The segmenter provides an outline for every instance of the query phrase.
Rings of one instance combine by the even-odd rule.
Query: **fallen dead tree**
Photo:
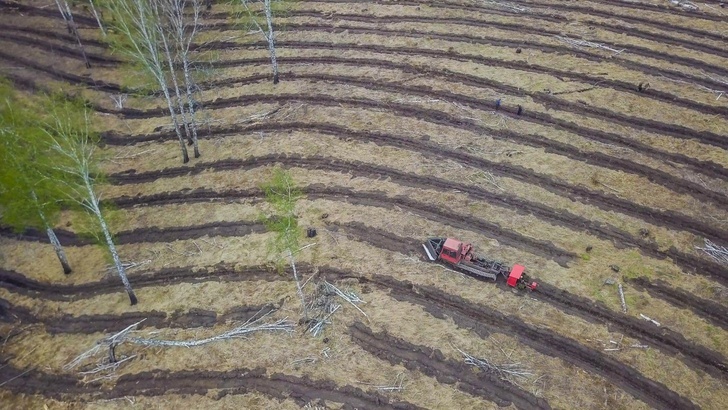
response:
[[[196,347],[215,342],[245,337],[253,333],[265,331],[293,333],[295,324],[285,318],[272,321],[265,320],[272,311],[261,316],[260,312],[242,324],[222,333],[207,338],[182,340],[171,340],[146,336],[137,336],[136,329],[146,318],[139,321],[114,334],[97,341],[94,346],[77,356],[62,368],[67,371],[77,368],[84,368],[78,373],[85,377],[93,377],[89,382],[115,378],[115,372],[121,365],[135,358],[136,354],[121,356],[117,357],[116,348],[123,344],[136,345],[148,347]]]
[[[306,309],[310,316],[306,320],[306,330],[316,336],[320,335],[326,325],[331,324],[331,316],[343,306],[337,302],[337,296],[350,304],[369,320],[367,315],[357,304],[364,303],[354,291],[343,291],[327,281],[323,280],[318,282],[312,294],[307,298],[309,302]]]

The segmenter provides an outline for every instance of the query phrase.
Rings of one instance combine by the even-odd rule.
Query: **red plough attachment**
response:
[[[459,271],[479,277],[495,280],[501,275],[505,278],[508,285],[515,288],[535,290],[538,286],[536,282],[531,282],[525,272],[525,267],[516,263],[511,269],[500,262],[476,256],[473,251],[473,245],[451,238],[428,238],[423,246],[429,261],[439,261]]]

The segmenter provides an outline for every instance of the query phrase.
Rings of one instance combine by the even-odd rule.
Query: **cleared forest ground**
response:
[[[109,98],[129,85],[129,71],[101,40],[92,16],[81,8],[74,10],[94,68],[87,69],[57,13],[42,0],[0,3],[0,72],[26,92],[56,88],[86,98],[97,111],[108,179],[102,197],[115,208],[115,237],[124,261],[149,261],[128,276],[141,302],[131,308],[116,278],[107,274],[105,253],[79,232],[74,218],[65,214],[57,229],[75,272],[64,278],[43,233],[0,231],[0,397],[11,408],[170,408],[183,406],[219,408],[603,408],[722,409],[728,398],[728,269],[696,249],[706,238],[725,246],[728,235],[728,97],[728,51],[728,11],[708,1],[695,13],[658,1],[478,1],[385,1],[326,0],[291,2],[276,20],[281,83],[272,85],[264,42],[235,23],[225,2],[213,4],[196,49],[211,61],[199,100],[205,124],[199,145],[203,156],[183,166],[162,100],[153,95],[130,96],[122,110]],[[287,169],[304,195],[295,208],[301,225],[318,229],[318,236],[301,242],[314,245],[297,255],[299,273],[313,284],[322,278],[360,295],[366,316],[345,305],[320,337],[312,337],[301,324],[293,335],[262,334],[193,348],[120,348],[120,355],[140,354],[118,369],[116,378],[94,382],[62,367],[100,338],[145,318],[142,329],[180,339],[208,337],[261,314],[298,321],[300,310],[292,272],[276,270],[267,254],[271,236],[259,217],[269,209],[260,187],[276,166]],[[452,236],[474,244],[478,252],[506,262],[523,264],[541,285],[534,293],[513,292],[505,284],[480,281],[426,262],[419,245],[428,236]],[[531,375],[513,380],[466,365],[458,349],[497,363],[519,362]],[[623,283],[628,313],[622,313],[617,290],[607,279]],[[621,52],[574,45],[568,39],[593,41]],[[403,389],[380,389],[402,379]]]

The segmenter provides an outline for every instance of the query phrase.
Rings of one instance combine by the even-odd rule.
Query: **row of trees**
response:
[[[69,100],[62,96],[39,96],[27,98],[15,92],[10,83],[3,80],[0,84],[0,139],[2,146],[0,150],[0,218],[4,224],[20,230],[32,227],[45,231],[55,250],[64,272],[68,274],[72,269],[53,228],[63,208],[82,210],[91,232],[96,233],[107,249],[118,274],[124,285],[132,305],[138,302],[127,278],[102,209],[97,189],[98,172],[95,167],[97,140],[90,127],[90,111],[81,101]]]
[[[67,99],[59,95],[30,97],[16,93],[11,84],[0,78],[0,222],[21,231],[30,227],[45,231],[57,255],[64,273],[71,273],[72,267],[53,229],[63,208],[79,210],[89,217],[86,224],[108,251],[114,266],[129,296],[132,305],[138,303],[114,244],[97,191],[99,173],[95,166],[97,143],[95,135],[90,129],[91,113],[83,102]],[[134,66],[141,68],[165,100],[185,164],[189,161],[187,146],[193,146],[195,158],[199,157],[197,107],[195,96],[199,91],[196,81],[194,42],[200,30],[203,9],[211,9],[211,0],[87,0],[103,36],[117,52],[123,53]],[[261,6],[254,11],[249,0],[239,0],[243,10],[243,21],[260,32],[267,42],[272,64],[274,85],[279,82],[272,17],[273,12],[271,0],[260,0]],[[87,67],[91,67],[68,0],[54,0],[70,34],[74,36]],[[281,233],[294,268],[291,239],[297,230],[288,226]],[[293,200],[287,199],[277,201],[279,205]],[[265,189],[270,196],[272,187]],[[138,88],[144,89],[142,80]]]
[[[208,0],[88,0],[89,5],[103,35],[115,50],[126,56],[128,60],[145,73],[163,97],[177,138],[184,163],[189,161],[187,146],[192,146],[195,158],[199,157],[197,106],[196,95],[199,90],[196,79],[196,55],[193,51],[195,40],[201,29],[201,19],[203,11],[211,9],[212,2]],[[275,46],[275,33],[273,27],[273,5],[271,0],[260,0],[261,10],[253,10],[250,0],[239,0],[242,7],[245,25],[253,27],[262,34],[268,44],[273,72],[273,83],[277,84],[279,80]],[[55,0],[69,32],[75,36],[87,66],[90,66],[67,0]]]

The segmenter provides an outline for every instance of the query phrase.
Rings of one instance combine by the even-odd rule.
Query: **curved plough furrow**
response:
[[[57,8],[51,7],[37,7],[26,5],[13,1],[0,0],[0,10],[8,14],[28,15],[46,17],[56,20],[61,20],[61,15]],[[94,17],[81,15],[77,13],[73,13],[73,18],[75,23],[89,27],[98,27]],[[63,24],[63,22],[59,22],[59,24]]]
[[[306,376],[300,377],[277,373],[267,376],[264,368],[250,369],[241,368],[224,372],[197,370],[171,372],[160,370],[120,376],[110,388],[98,382],[84,383],[77,377],[64,375],[49,374],[34,370],[24,372],[11,366],[6,366],[3,372],[8,379],[3,388],[18,394],[37,394],[46,397],[74,402],[83,402],[127,397],[146,396],[153,397],[171,394],[183,394],[206,395],[213,392],[218,392],[213,396],[218,399],[231,394],[236,395],[254,392],[282,400],[290,398],[301,406],[320,400],[342,403],[361,409],[416,410],[421,408],[411,403],[391,400],[377,393],[368,393],[358,388],[350,386],[337,386],[335,382],[328,380],[314,380]]]
[[[59,71],[56,67],[43,65],[25,58],[10,54],[0,50],[0,56],[3,60],[19,64],[47,74],[55,79],[66,81],[74,85],[82,84],[92,89],[113,93],[118,93],[123,92],[122,86],[114,84],[79,75]],[[113,113],[115,112],[99,108],[101,107],[95,107],[96,111]]]
[[[618,330],[626,335],[639,340],[657,348],[664,353],[678,357],[690,367],[700,369],[715,377],[724,379],[728,379],[728,364],[725,357],[719,353],[689,341],[682,334],[670,330],[664,327],[658,328],[651,323],[613,311],[606,307],[587,299],[557,288],[547,283],[540,282],[537,290],[531,294],[535,298],[553,305],[561,310],[588,320],[596,320],[609,325],[611,329]]]
[[[522,48],[533,47],[534,50],[561,55],[576,55],[587,60],[598,62],[604,61],[604,57],[599,54],[567,47],[529,41],[510,41],[497,38],[489,38],[472,36],[440,34],[427,31],[410,30],[404,31],[391,29],[358,27],[342,25],[306,24],[293,24],[289,23],[286,27],[286,33],[293,37],[297,31],[322,32],[336,34],[346,33],[351,34],[377,35],[389,37],[406,37],[419,39],[428,38],[437,39],[452,42],[460,42],[482,44],[499,47]],[[674,80],[692,83],[712,89],[721,90],[725,88],[725,83],[706,77],[690,74],[672,69],[658,67],[635,61],[622,58],[617,60],[613,63],[651,76],[659,75]],[[216,50],[249,47],[250,43],[234,43],[223,42],[219,43],[209,43],[205,45],[205,50]],[[714,67],[711,72],[723,76],[728,73]],[[705,63],[698,63],[703,69],[708,70],[709,66]],[[283,41],[276,46],[287,43]]]
[[[547,283],[539,281],[539,288],[532,295],[568,314],[581,317],[588,321],[603,323],[614,326],[628,336],[647,342],[669,355],[682,354],[681,359],[690,367],[703,370],[717,377],[726,377],[725,358],[718,353],[686,340],[682,335],[665,328],[657,329],[644,322],[616,312],[583,298],[555,288]],[[67,300],[59,296],[84,298],[112,292],[119,287],[116,283],[113,290],[106,281],[74,285],[48,286],[26,278],[14,272],[0,271],[0,286],[31,296],[56,300]],[[402,238],[385,231],[355,223],[335,225],[335,227],[344,229],[346,235],[377,247],[400,253],[404,250],[419,251],[420,244],[410,238]],[[261,280],[259,267],[250,267],[238,272],[230,272],[230,268],[218,265],[213,267],[199,268],[195,282],[214,280],[224,281]],[[183,283],[189,282],[188,268],[177,268],[145,273],[135,276],[130,279],[134,287],[159,285],[161,277],[165,279],[164,284]],[[324,270],[325,274],[337,279],[352,278],[365,282],[370,280],[352,272],[328,267]],[[109,321],[108,317],[99,318],[87,317],[88,322]],[[7,304],[5,316],[11,316],[15,310]],[[275,280],[276,273],[268,267],[269,280]],[[42,322],[41,319],[26,318],[27,323]],[[279,276],[278,280],[290,280],[291,275]],[[308,265],[302,264],[298,267],[303,270],[311,269]],[[14,286],[9,286],[9,279],[14,280]],[[377,281],[378,275],[373,281],[387,288]],[[79,321],[71,319],[68,323],[74,323]]]
[[[383,193],[355,191],[345,187],[311,185],[300,189],[310,199],[324,199],[347,202],[352,204],[384,208],[400,207],[420,216],[454,227],[467,230],[476,230],[483,235],[497,240],[501,243],[554,261],[565,267],[577,256],[572,252],[561,249],[550,242],[528,237],[501,227],[497,224],[466,215],[454,215],[440,209],[436,206],[420,202],[401,196],[390,197]],[[234,199],[261,199],[265,196],[259,189],[243,190],[212,191],[204,189],[192,190],[131,197],[122,197],[109,200],[113,205],[123,208],[146,206],[158,206],[171,203],[209,202]]]
[[[530,28],[525,25],[482,20],[464,17],[457,17],[390,16],[378,16],[363,14],[335,13],[332,18],[337,22],[335,26],[330,25],[285,23],[284,27],[287,31],[306,30],[312,27],[334,27],[355,32],[360,29],[368,30],[372,28],[342,25],[339,21],[347,21],[382,24],[393,23],[423,23],[423,25],[440,24],[458,25],[472,28],[472,33],[483,27],[499,29],[512,32],[516,38],[525,33],[540,36],[562,36],[564,31],[541,28]],[[390,34],[395,33],[399,36],[423,38],[424,37],[449,41],[464,42],[506,47],[530,47],[543,52],[554,52],[560,54],[572,54],[589,60],[602,61],[606,57],[602,53],[549,43],[530,40],[521,40],[515,41],[505,40],[501,37],[476,36],[463,34],[444,34],[440,32],[405,29],[376,29]],[[693,58],[664,53],[636,45],[603,41],[599,43],[614,49],[626,49],[630,55],[636,55],[703,70],[721,76],[728,75],[728,71],[724,67],[718,66]],[[319,10],[293,10],[287,13],[286,17],[310,17],[324,19],[328,18]],[[618,64],[626,62],[631,65],[634,61],[619,55],[613,55],[610,60]],[[217,24],[211,27],[227,30],[239,29],[239,25],[231,24]],[[568,34],[569,38],[579,40],[581,36]],[[653,67],[648,64],[642,67]]]
[[[728,199],[724,194],[708,189],[697,183],[676,177],[666,172],[627,160],[610,156],[596,151],[587,152],[568,144],[557,141],[535,134],[520,134],[506,128],[500,129],[487,126],[475,121],[436,110],[406,104],[363,98],[343,98],[326,94],[290,93],[288,94],[247,94],[239,97],[223,98],[201,103],[208,109],[218,109],[235,107],[258,103],[275,103],[282,104],[291,102],[304,103],[311,105],[340,107],[347,106],[359,109],[382,110],[404,117],[490,136],[505,141],[543,149],[548,152],[591,165],[642,176],[657,184],[678,193],[689,195],[698,200],[711,202],[720,205],[728,203]],[[124,110],[125,118],[152,118],[165,115],[162,107],[148,110]]]
[[[258,132],[283,132],[290,131],[313,132],[333,136],[345,140],[349,139],[404,149],[424,154],[431,158],[446,159],[467,166],[482,170],[486,169],[493,174],[501,177],[512,178],[521,182],[538,186],[560,196],[605,210],[625,214],[652,224],[712,238],[720,238],[728,236],[721,228],[713,224],[703,222],[673,211],[666,211],[648,207],[622,199],[612,194],[591,190],[584,187],[568,184],[563,181],[516,165],[496,162],[438,144],[396,135],[365,131],[353,131],[335,124],[319,123],[287,122],[289,123],[266,123],[244,126],[243,125],[212,129],[209,135],[217,137]],[[168,132],[131,137],[125,137],[109,133],[101,135],[106,144],[125,145],[135,142],[160,141],[175,139],[173,132]]]
[[[716,325],[728,330],[728,308],[721,304],[707,299],[701,298],[683,290],[675,288],[660,280],[652,281],[645,277],[639,277],[637,278],[624,278],[624,280],[639,289],[646,291],[652,296],[666,301],[674,306],[691,310],[695,314]]]
[[[244,322],[257,319],[280,308],[271,304],[252,306],[238,306],[220,314],[214,311],[201,309],[191,309],[185,312],[177,311],[170,313],[155,310],[149,311],[128,312],[120,315],[104,314],[75,316],[71,315],[64,315],[52,317],[39,317],[32,314],[28,309],[18,306],[14,306],[0,298],[0,319],[24,325],[29,324],[42,324],[47,332],[51,334],[86,334],[115,332],[137,323],[136,329],[151,328],[177,328],[184,329],[208,327],[231,321]]]
[[[632,27],[621,24],[612,24],[602,21],[583,19],[575,20],[561,14],[545,13],[530,9],[528,13],[520,13],[511,9],[505,8],[500,9],[471,6],[464,4],[441,1],[406,1],[368,0],[367,3],[386,5],[411,6],[425,5],[431,8],[449,11],[455,10],[464,11],[468,13],[479,13],[487,15],[499,15],[511,17],[516,17],[527,26],[530,20],[543,21],[563,24],[570,23],[581,23],[591,26],[598,26],[619,35],[626,34],[658,42],[663,42],[667,44],[676,45],[702,52],[728,57],[728,51],[723,48],[713,46],[696,41],[687,40],[683,38],[672,36],[664,32],[658,33],[642,30],[637,27]],[[308,0],[304,3],[343,4],[361,4],[360,0]],[[220,13],[209,15],[213,19],[225,19],[229,15]],[[670,27],[669,23],[661,22],[663,27]]]
[[[271,154],[266,156],[198,163],[192,166],[185,166],[141,173],[127,173],[109,175],[110,182],[117,184],[142,183],[185,175],[195,175],[206,171],[247,170],[276,163],[285,167],[297,167],[314,170],[323,170],[370,178],[389,178],[395,183],[402,185],[425,189],[435,189],[444,192],[459,191],[477,200],[486,202],[491,205],[523,213],[529,213],[542,220],[577,231],[586,230],[591,234],[603,239],[611,241],[618,247],[636,247],[645,255],[661,259],[675,256],[668,252],[660,250],[656,243],[646,241],[608,224],[593,221],[567,211],[554,209],[536,202],[530,201],[505,193],[493,193],[475,186],[437,178],[408,173],[392,168],[355,161],[351,162],[316,156],[282,155]],[[675,251],[683,256],[673,261],[679,266],[686,270],[702,272],[718,272],[721,268],[710,261]],[[63,244],[64,231],[58,234]],[[35,234],[47,241],[41,232]],[[118,236],[122,241],[125,236],[123,232]],[[0,228],[0,236],[4,232]]]
[[[280,280],[277,271],[268,266],[258,266],[242,268],[221,264],[202,268],[166,268],[158,271],[137,273],[129,276],[129,280],[133,288],[169,285],[171,283],[200,283],[210,281],[273,281]],[[119,292],[121,285],[118,278],[114,277],[98,281],[72,285],[43,283],[26,277],[16,272],[3,269],[0,269],[0,287],[25,296],[60,301],[73,301],[101,295]]]
[[[527,111],[517,116],[518,106],[510,104],[497,104],[496,100],[485,100],[454,92],[436,90],[426,86],[403,85],[374,78],[313,73],[278,72],[282,79],[320,81],[358,86],[366,89],[423,96],[430,98],[435,97],[484,111],[498,111],[520,120],[555,128],[578,135],[583,138],[606,144],[613,144],[625,147],[664,162],[672,162],[689,167],[692,171],[720,179],[728,178],[728,169],[714,162],[696,159],[682,154],[663,151],[641,142],[618,134],[581,126],[573,122],[560,119],[539,111]],[[483,79],[479,80],[469,79],[471,83],[478,83],[478,87],[510,93],[517,96],[527,96],[549,108],[556,108],[566,112],[584,115],[604,121],[618,124],[640,130],[668,135],[683,139],[699,139],[711,136],[707,133],[699,138],[695,138],[700,132],[684,127],[624,115],[596,107],[573,103],[547,94],[526,92],[514,87]],[[346,59],[331,59],[325,62],[336,64],[340,61],[346,65],[363,66],[369,65],[384,68],[394,68],[400,64],[378,61],[350,61]],[[228,86],[249,84],[270,79],[268,75],[254,75],[249,77],[231,78],[218,81]],[[453,77],[458,80],[457,75],[442,73],[442,80],[452,81]],[[309,64],[315,61],[320,63],[322,59],[301,59],[300,64]],[[436,70],[427,69],[427,75],[434,77],[438,76]],[[498,128],[486,127],[491,134],[496,133]],[[278,62],[285,63],[289,59],[281,58]],[[707,143],[715,145],[715,139]]]
[[[4,31],[0,31],[0,41],[11,41],[18,44],[40,48],[54,55],[57,54],[66,57],[83,60],[83,55],[77,47],[73,48],[58,44],[51,43],[47,43],[38,39],[10,33]],[[86,51],[86,56],[89,62],[93,66],[99,66],[112,67],[117,65],[122,61],[113,58]]]
[[[374,275],[371,281],[377,285],[390,290],[390,294],[396,299],[421,306],[435,317],[442,318],[446,315],[452,318],[459,327],[470,329],[484,338],[493,333],[503,333],[517,337],[519,341],[543,354],[559,358],[592,373],[601,375],[636,398],[654,407],[664,409],[698,409],[695,404],[659,383],[647,378],[638,371],[599,351],[582,345],[573,339],[559,335],[551,330],[536,327],[522,322],[519,318],[507,315],[483,305],[470,302],[432,287],[415,285],[384,276]],[[321,271],[326,272],[333,269],[326,268]]]
[[[38,27],[24,27],[12,25],[8,25],[0,23],[0,30],[5,33],[16,32],[42,37],[49,40],[60,40],[70,44],[78,45],[75,37],[69,34],[48,30]],[[98,40],[84,38],[82,43],[86,46],[93,46],[106,49],[108,44]],[[105,58],[108,58],[104,56],[104,62],[111,62]]]
[[[475,396],[479,396],[496,403],[501,408],[512,404],[519,409],[550,409],[548,402],[542,398],[537,397],[514,384],[502,379],[496,374],[483,371],[476,373],[464,363],[445,358],[441,350],[413,344],[385,333],[375,333],[361,322],[355,322],[348,330],[352,341],[371,354],[389,362],[394,365],[401,365],[410,370],[417,370],[445,384],[450,384],[458,389]]]

